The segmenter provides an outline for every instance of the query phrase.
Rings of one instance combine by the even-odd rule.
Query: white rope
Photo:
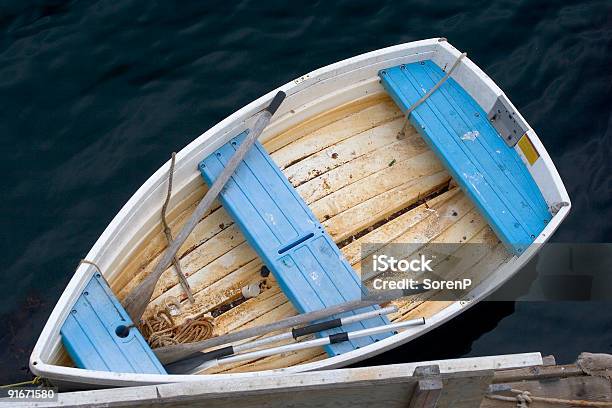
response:
[[[529,391],[514,389],[509,390],[516,395],[514,396],[510,396],[490,394],[485,394],[485,397],[491,399],[500,401],[515,402],[517,407],[518,408],[528,408],[532,402],[540,402],[548,404],[561,405],[567,405],[577,407],[612,407],[612,402],[608,401],[599,401],[581,400],[565,399],[550,397],[541,397],[532,395]]]
[[[517,408],[529,408],[529,406],[532,401],[530,393],[527,391],[523,391],[517,395],[516,396],[517,404]]]
[[[468,54],[463,52],[456,60],[444,77],[437,83],[427,92],[418,100],[411,106],[406,110],[405,115],[406,116],[405,121],[400,133],[403,135],[405,134],[405,130],[409,122],[409,118],[411,113],[427,99],[449,78],[453,71],[458,65],[463,58]]]

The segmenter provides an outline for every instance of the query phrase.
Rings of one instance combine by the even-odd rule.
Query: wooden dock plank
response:
[[[441,384],[431,380],[442,381],[442,391],[439,395],[437,407],[471,407],[477,398],[471,391],[479,391],[487,376],[492,376],[492,370],[538,365],[543,362],[540,353],[526,353],[524,354],[480,357],[399,364],[387,366],[340,369],[300,373],[272,373],[256,376],[221,376],[217,379],[204,382],[190,382],[65,393],[60,393],[56,402],[37,402],[38,407],[72,406],[77,407],[124,407],[150,405],[165,407],[205,406],[210,408],[223,407],[258,407],[281,408],[289,404],[305,408],[326,407],[369,408],[377,406],[404,408],[409,406],[416,386],[421,381],[421,391],[435,393]],[[437,365],[441,374],[432,376],[415,375],[419,367]],[[31,405],[31,403],[11,402],[10,406],[17,408]]]
[[[563,378],[551,378],[547,380],[538,380],[504,383],[505,388],[529,392],[533,401],[529,404],[530,408],[572,407],[583,406],[607,406],[612,406],[612,385],[609,379],[593,376],[583,376]],[[494,399],[487,396],[482,401],[480,408],[504,408],[512,406],[512,403],[507,402]],[[499,395],[515,397],[517,393],[507,392],[495,393]],[[576,404],[555,402],[559,400],[578,401]],[[537,399],[544,398],[549,401],[542,401]],[[589,405],[588,402],[599,403]]]
[[[438,401],[442,392],[443,384],[440,379],[425,379],[423,380],[419,380],[416,384],[409,404],[409,408],[436,408],[438,405]]]
[[[444,380],[444,388],[438,401],[438,408],[479,408],[494,374],[494,370],[486,370],[480,371],[476,370],[469,373],[462,373]]]

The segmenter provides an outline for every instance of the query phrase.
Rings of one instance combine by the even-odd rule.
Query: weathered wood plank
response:
[[[273,159],[281,169],[288,167],[289,165],[354,135],[375,127],[394,119],[402,116],[401,112],[394,105],[392,101],[388,100],[382,101],[384,102],[365,107],[361,110],[355,111],[351,114],[341,119],[319,128],[295,140],[291,143],[271,153]]]
[[[475,371],[468,373],[462,373],[451,377],[445,378],[443,390],[438,401],[438,408],[477,408],[479,407],[490,384],[494,373],[494,370],[486,370],[482,371]]]
[[[307,201],[316,201],[333,192],[348,185],[385,169],[395,160],[395,164],[401,162],[428,151],[427,147],[418,135],[413,135],[377,150],[356,158],[346,163],[342,166],[331,170],[311,179],[297,187],[298,193]]]
[[[584,372],[580,368],[573,364],[568,365],[542,366],[524,368],[520,368],[496,371],[493,379],[493,383],[505,383],[534,380],[544,380],[552,378],[564,378],[584,375]]]
[[[369,95],[349,102],[310,118],[290,128],[265,142],[264,146],[268,152],[273,153],[299,139],[315,132],[323,127],[352,115],[356,112],[381,103],[386,103],[392,108],[394,108],[390,98],[386,93],[382,92],[373,95]]]
[[[415,296],[413,301],[405,303],[401,301],[394,302],[400,305],[398,312],[392,318],[396,318],[402,320],[410,319],[422,316],[427,317],[435,314],[454,302],[448,300],[449,296],[440,291],[435,291],[431,293]],[[496,252],[489,253],[477,262],[473,269],[469,269],[469,273],[462,274],[452,278],[461,278],[468,275],[472,280],[473,284],[475,285],[482,281],[488,274],[492,270],[497,268],[508,259],[508,254],[503,245],[499,244],[496,248]]]
[[[409,408],[435,408],[442,391],[443,385],[440,375],[440,369],[438,365],[427,365],[416,367],[413,373],[413,377],[417,380],[409,405]]]
[[[180,324],[185,319],[191,315],[195,315],[208,312],[216,307],[229,301],[237,299],[240,295],[243,287],[249,284],[262,281],[260,274],[261,263],[258,259],[254,259],[244,265],[213,283],[203,288],[194,294],[195,301],[193,305],[186,302],[180,302],[184,312],[175,318],[175,322]],[[167,298],[171,296],[181,296],[178,286],[174,286],[165,294],[153,300],[150,304],[153,309],[156,306],[163,306]]]
[[[423,254],[434,259],[432,265],[436,266],[438,276],[441,264],[448,261],[443,255],[452,255],[451,252],[464,251],[468,249],[475,249],[486,246],[480,246],[467,245],[474,239],[484,239],[483,229],[485,229],[486,223],[478,215],[475,209],[466,211],[466,216],[462,217],[454,223],[449,225],[445,223],[433,223],[428,226],[438,228],[438,234],[430,242],[426,243],[405,241],[400,237],[393,240],[390,244],[406,243],[406,253],[402,254],[404,259],[408,259],[415,255]],[[384,252],[386,247],[381,245],[380,249],[370,251],[366,256],[362,258],[361,263],[370,264],[374,255]],[[363,279],[371,279],[374,275],[371,273],[362,275]],[[476,222],[472,222],[470,215],[475,215]],[[462,261],[469,261],[464,255]],[[455,254],[454,261],[458,258],[458,254]],[[361,268],[361,265],[356,265],[357,270]],[[432,228],[431,232],[435,232]]]
[[[324,221],[358,204],[403,184],[408,181],[413,180],[439,172],[443,170],[442,166],[432,152],[425,152],[411,159],[397,163],[365,178],[359,180],[346,187],[337,190],[310,204],[311,208],[316,215]]]
[[[354,231],[361,231],[387,218],[393,214],[415,203],[423,197],[441,189],[446,186],[450,178],[446,172],[441,171],[431,175],[407,182],[357,204],[326,221],[323,224],[334,240],[341,241],[351,236]],[[380,202],[385,202],[386,206],[381,206]]]
[[[388,366],[341,369],[291,374],[283,373],[244,377],[226,377],[204,382],[179,383],[67,393],[60,393],[57,402],[41,402],[38,406],[115,407],[143,406],[178,407],[198,406],[215,407],[284,407],[289,405],[303,408],[328,407],[367,408],[382,406],[386,408],[407,407],[414,393],[414,387],[420,380],[422,391],[436,390],[440,384],[427,383],[434,378],[416,374],[423,373],[423,366],[438,366],[443,386],[438,403],[438,408],[447,403],[457,403],[456,407],[472,406],[444,394],[447,389],[474,388],[467,380],[475,377],[474,383],[478,383],[486,370],[496,367],[505,368],[542,363],[539,353],[527,354],[457,359],[418,363],[399,364]],[[12,407],[28,406],[29,403],[12,403]],[[472,397],[464,392],[463,396]]]
[[[366,154],[384,148],[397,141],[397,134],[401,127],[403,122],[402,118],[398,118],[352,136],[336,144],[330,146],[308,157],[307,159],[289,166],[285,168],[283,172],[290,182],[296,187],[313,178],[340,166]]]
[[[410,401],[409,408],[436,408],[441,394],[442,393],[443,383],[440,379],[426,379],[418,381],[414,388],[414,392]]]
[[[461,192],[456,188],[437,196],[435,200],[431,200],[393,219],[381,226],[361,237],[353,241],[342,248],[343,253],[347,259],[352,265],[356,265],[370,254],[361,253],[362,245],[366,243],[374,243],[385,244],[404,234],[426,218],[434,214],[434,210]]]
[[[243,265],[255,258],[256,254],[249,246],[245,244],[244,238],[237,225],[234,224],[216,235],[214,239],[210,239],[204,244],[199,246],[187,255],[181,258],[181,266],[191,286],[194,293],[199,290],[198,287],[204,287],[208,285],[207,281],[216,282],[216,277],[208,276],[210,271],[203,269],[207,266],[213,266],[213,261],[220,266],[222,266],[229,272],[237,270],[236,265]],[[170,269],[167,269],[161,277],[158,282],[152,298],[154,299],[178,284],[178,279],[172,274]],[[224,271],[219,271],[219,275],[223,275]],[[234,251],[232,250],[240,246],[238,250]]]

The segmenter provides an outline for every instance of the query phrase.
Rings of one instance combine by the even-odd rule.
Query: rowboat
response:
[[[62,386],[86,388],[227,379],[337,368],[374,356],[423,335],[485,298],[516,273],[554,233],[571,208],[570,199],[554,165],[536,133],[490,77],[442,37],[384,48],[341,61],[297,78],[240,109],[194,140],[151,176],[117,214],[78,267],[49,318],[29,359],[32,372]],[[320,330],[313,346],[298,348],[287,339],[272,352],[254,353],[219,364],[204,364],[179,375],[168,369],[160,351],[180,341],[170,335],[176,327],[189,327],[192,342],[264,326],[326,308],[364,295],[359,276],[368,254],[362,248],[393,243],[418,244],[421,251],[439,244],[453,244],[457,255],[473,244],[478,246],[452,268],[453,278],[467,278],[473,284],[462,299],[443,298],[434,290],[385,302],[386,316],[376,306],[369,309],[368,319],[333,330]],[[164,269],[136,326],[122,306],[167,255],[169,245],[231,163],[231,158],[246,142],[275,94],[285,99],[268,114],[265,128],[207,213],[197,221],[175,256],[186,279],[182,282],[173,261]],[[165,231],[160,214],[163,208],[169,229]],[[256,342],[283,330],[254,337]],[[425,324],[403,324],[421,318]],[[362,337],[347,338],[361,329]],[[240,339],[236,346],[254,339]],[[170,195],[167,182],[173,181]]]

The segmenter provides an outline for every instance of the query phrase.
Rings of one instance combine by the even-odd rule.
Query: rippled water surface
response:
[[[443,36],[473,59],[504,89],[541,138],[555,162],[573,200],[573,211],[553,239],[562,242],[606,242],[612,240],[612,88],[612,8],[605,0],[567,4],[549,1],[473,1],[459,7],[454,1],[353,1],[304,3],[263,1],[186,2],[180,8],[165,2],[123,0],[119,2],[6,1],[0,2],[0,131],[2,179],[0,309],[1,320],[0,383],[28,378],[27,360],[38,334],[80,258],[84,256],[112,218],[142,183],[174,152],[230,113],[277,86],[314,69],[357,54],[406,41]],[[578,303],[488,303],[481,303],[456,320],[413,343],[372,360],[367,364],[529,351],[553,352],[561,362],[572,361],[581,350],[612,352],[612,319],[610,304]]]

